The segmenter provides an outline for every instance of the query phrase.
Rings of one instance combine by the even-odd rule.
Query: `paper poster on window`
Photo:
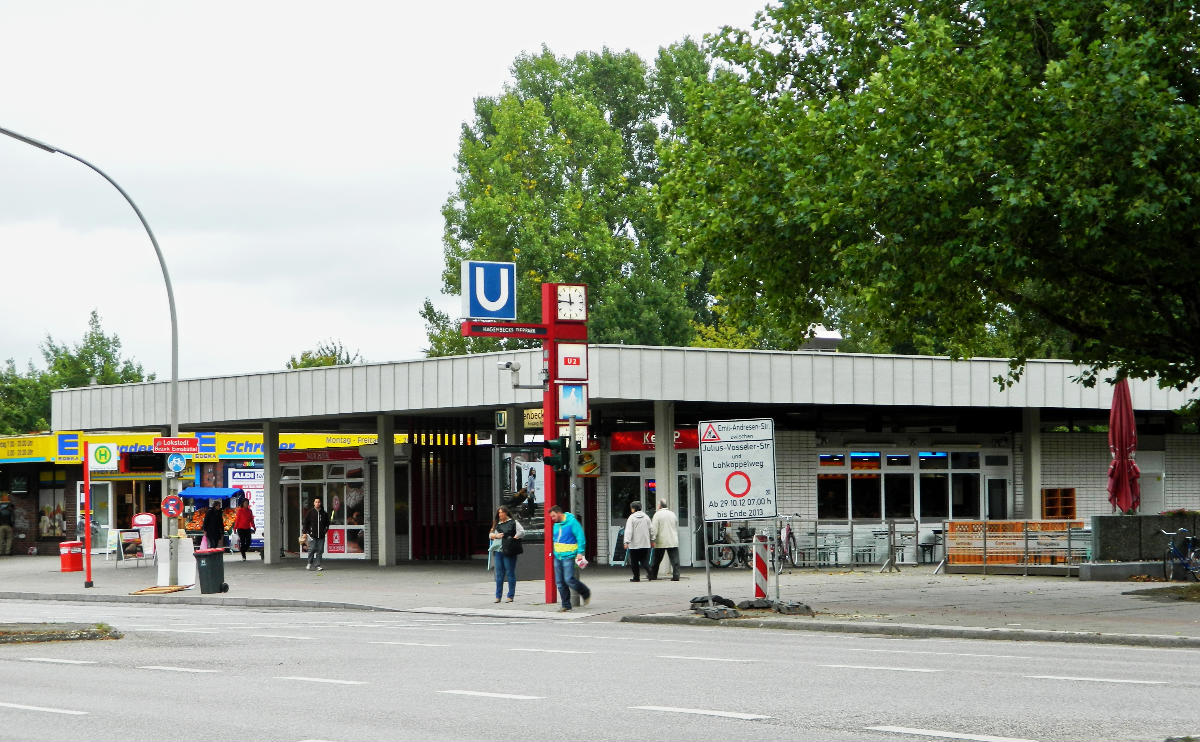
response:
[[[526,490],[534,502],[545,502],[543,483],[544,465],[539,461],[533,462],[519,462],[520,480],[520,489]]]
[[[331,528],[327,531],[326,544],[326,552],[330,554],[346,554],[346,533],[345,529],[339,528]]]

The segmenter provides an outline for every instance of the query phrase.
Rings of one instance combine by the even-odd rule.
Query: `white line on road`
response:
[[[725,711],[671,707],[651,706],[634,706],[630,709],[678,713],[712,716],[745,720],[758,720],[772,718],[769,716]]]
[[[986,735],[981,735],[935,730],[887,726],[868,726],[867,730],[887,732],[961,740],[967,740],[971,742],[1036,742],[1032,740]]]
[[[36,662],[70,664],[80,665],[89,664],[97,664],[97,661],[93,661],[70,659],[49,658],[29,657],[24,661]]]
[[[292,676],[277,676],[273,679],[286,680],[290,680],[307,682],[348,685],[359,685],[366,684],[366,681],[343,680],[325,678]]]
[[[0,702],[0,707],[21,710],[70,715],[86,715],[90,712],[83,711],[53,708],[9,703]]]
[[[1150,685],[1165,684],[1169,681],[1161,680],[1141,680],[1082,677],[1040,675],[1027,675],[1026,678],[1035,679],[1060,680],[1086,682],[1111,683],[1140,684]]]
[[[1011,655],[964,653],[912,650],[881,649],[863,648],[844,648],[844,651],[875,652],[880,653],[912,654],[929,655],[956,656],[978,658],[989,658],[1020,659],[1027,660],[1032,658],[1028,656],[1017,656]]]
[[[494,698],[520,700],[541,700],[545,698],[543,697],[524,695],[484,692],[463,690],[443,690],[438,693]]]
[[[155,628],[143,628],[136,631],[168,633],[187,633],[210,634],[215,634],[219,631],[215,629],[197,629]]]
[[[452,645],[446,644],[423,643],[413,642],[387,641],[370,641],[369,644],[394,645],[405,646],[428,647],[448,647]]]
[[[848,669],[877,670],[884,671],[931,673],[939,672],[941,670],[924,668],[906,668],[882,666],[867,666],[836,664],[822,664],[817,667]]]
[[[265,638],[286,639],[308,641],[317,641],[310,637],[290,635],[260,634],[253,634],[252,637],[257,638]]]
[[[214,673],[219,671],[212,669],[208,669],[168,666],[163,666],[151,665],[149,666],[138,666],[137,669],[157,670],[192,673]]]
[[[690,656],[660,655],[655,658],[668,659],[693,660],[719,662],[747,663],[756,661],[751,659],[729,658],[720,658],[710,657]]]
[[[595,653],[591,651],[577,650],[547,649],[539,648],[509,648],[508,651],[529,652],[554,653],[569,654],[592,654]]]
[[[661,639],[657,638],[633,637],[622,637],[595,635],[573,634],[559,634],[555,635],[561,638],[584,639],[594,639],[607,640],[616,642],[633,641],[647,641],[659,643],[680,643],[691,644],[702,643],[698,640]]]

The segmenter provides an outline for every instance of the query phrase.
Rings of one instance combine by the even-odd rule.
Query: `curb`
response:
[[[892,636],[916,638],[945,638],[1099,644],[1167,648],[1200,648],[1200,637],[1189,637],[1136,634],[1115,634],[1045,630],[878,623],[744,618],[723,620],[719,621],[698,616],[666,614],[626,615],[621,622],[735,628],[788,630]]]
[[[72,602],[183,604],[194,605],[213,605],[247,607],[272,607],[326,609],[357,610],[383,612],[404,612],[400,609],[364,604],[324,601],[260,598],[180,596],[175,594],[135,596],[131,595],[41,593],[20,592],[0,592],[0,600],[42,600]]]

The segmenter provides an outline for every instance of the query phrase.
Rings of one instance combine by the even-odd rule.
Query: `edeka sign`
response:
[[[743,420],[703,421],[698,425],[705,521],[715,521],[770,518],[777,516],[773,423],[772,419],[747,419]]]
[[[462,317],[466,319],[515,320],[517,316],[516,293],[516,274],[515,263],[506,263],[468,260],[461,263]]]

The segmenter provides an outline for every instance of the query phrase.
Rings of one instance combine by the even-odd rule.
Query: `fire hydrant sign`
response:
[[[776,495],[774,426],[772,419],[747,419],[743,420],[703,421],[699,425],[699,436],[705,521],[715,521],[770,518],[777,516]]]

